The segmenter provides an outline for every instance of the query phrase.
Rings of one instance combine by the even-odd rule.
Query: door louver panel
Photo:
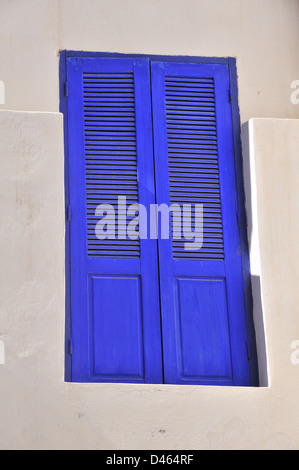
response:
[[[173,239],[172,245],[174,258],[181,259],[210,260],[224,260],[224,253],[218,157],[214,78],[209,79],[170,77],[165,76],[166,114],[167,124],[168,158],[170,199],[171,204],[192,204],[191,228],[194,232],[195,224],[194,204],[202,204],[204,221],[203,232],[203,247],[197,251],[185,251],[185,239],[177,240]]]
[[[87,216],[87,245],[89,257],[124,258],[140,258],[140,240],[131,240],[126,234],[126,223],[118,224],[118,197],[126,197],[126,212],[129,205],[138,203],[137,158],[134,77],[133,73],[96,74],[88,73],[83,73],[84,107],[85,144]],[[101,204],[111,204],[115,210],[115,216],[107,220],[115,223],[115,231],[109,223],[110,230],[107,230],[107,239],[100,240],[97,236],[96,229],[99,218],[96,214],[96,209]],[[131,216],[131,220],[135,217]]]

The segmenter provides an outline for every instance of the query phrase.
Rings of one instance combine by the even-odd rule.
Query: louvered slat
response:
[[[134,85],[133,73],[97,74],[86,73],[83,76],[84,106],[85,144],[87,215],[87,245],[89,257],[122,258],[140,258],[140,240],[123,239],[118,239],[118,235],[127,228],[121,224],[117,226],[118,208],[118,196],[126,196],[127,206],[138,202],[137,160]],[[96,208],[101,204],[112,204],[115,209],[115,231],[116,239],[99,240],[96,235],[96,226],[99,220],[95,214]],[[108,231],[107,235],[115,235]],[[129,223],[133,216],[126,221]]]
[[[166,77],[165,84],[168,148],[169,184],[171,204],[192,204],[191,225],[191,230],[195,229],[195,219],[194,204],[202,204],[204,212],[204,242],[201,250],[185,251],[185,240],[176,240],[175,236],[180,234],[174,233],[172,245],[174,259],[199,260],[224,260],[223,232],[222,223],[217,138],[214,79],[206,79]]]

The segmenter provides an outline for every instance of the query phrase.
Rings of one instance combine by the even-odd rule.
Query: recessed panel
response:
[[[143,335],[141,302],[140,281],[139,277],[90,277],[90,324],[91,361],[93,365],[93,375],[99,379],[110,381],[121,381],[128,382],[137,380],[144,381]]]
[[[204,382],[212,379],[216,381],[224,378],[231,379],[232,375],[230,341],[227,304],[226,287],[225,279],[177,279],[178,295],[178,338],[181,362],[181,378],[192,379]]]

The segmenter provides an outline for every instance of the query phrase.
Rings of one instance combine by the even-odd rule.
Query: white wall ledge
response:
[[[64,246],[64,167],[63,120],[61,114],[0,111],[0,118],[0,210],[1,218],[0,245],[0,302],[1,308],[0,339],[5,345],[5,365],[0,366],[0,422],[1,448],[10,449],[226,449],[296,449],[299,445],[298,399],[299,385],[299,366],[292,365],[290,345],[299,335],[299,292],[299,244],[299,196],[297,180],[299,173],[299,121],[253,120],[250,125],[253,133],[250,159],[254,158],[260,263],[261,291],[266,342],[267,366],[271,386],[258,388],[112,384],[73,384],[64,382],[64,339],[65,297],[64,274],[65,257]]]

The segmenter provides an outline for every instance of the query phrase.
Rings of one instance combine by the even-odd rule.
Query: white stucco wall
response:
[[[198,56],[236,57],[238,64],[241,117],[243,122],[253,117],[299,118],[299,106],[292,105],[290,99],[292,81],[299,80],[299,63],[297,59],[299,46],[298,26],[299,22],[299,0],[112,0],[0,0],[0,79],[6,84],[6,103],[1,107],[8,109],[31,111],[59,111],[59,89],[58,56],[59,50],[68,50]]]
[[[298,223],[299,196],[296,183],[299,172],[299,120],[254,120],[250,122],[252,141],[250,160],[255,162],[255,175],[258,187],[254,210],[259,215],[258,236],[261,248],[260,275],[270,381],[269,387],[251,388],[101,384],[73,384],[64,382],[64,208],[63,181],[63,130],[61,114],[0,111],[0,186],[1,190],[0,205],[1,222],[0,241],[0,339],[5,346],[5,365],[0,365],[0,449],[11,449],[252,449],[299,448],[299,394],[299,367],[291,363],[291,342],[299,338],[298,247],[299,228]]]
[[[291,343],[299,338],[298,291],[298,211],[299,199],[296,178],[299,173],[299,106],[291,103],[291,83],[299,77],[298,47],[299,0],[71,0],[0,0],[0,80],[5,86],[5,99],[0,95],[0,210],[1,218],[0,243],[0,346],[5,345],[5,365],[0,356],[0,449],[7,449],[222,449],[255,448],[260,449],[299,448],[299,366],[291,363]],[[64,383],[64,161],[62,117],[59,113],[59,49],[107,52],[237,57],[242,122],[256,117],[273,119],[253,119],[243,127],[246,192],[255,303],[254,307],[262,387],[258,389],[104,384],[83,385]]]

